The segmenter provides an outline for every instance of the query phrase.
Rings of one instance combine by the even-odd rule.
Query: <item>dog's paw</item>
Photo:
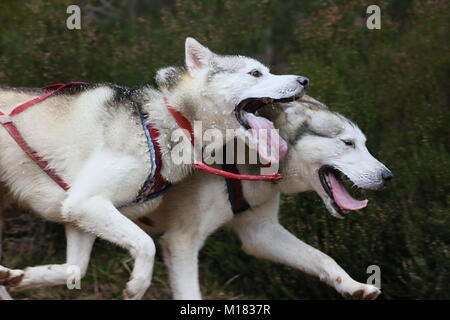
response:
[[[359,288],[351,292],[345,292],[343,293],[344,297],[355,300],[375,300],[381,292],[378,288],[372,285],[364,284],[360,284]]]
[[[150,285],[150,281],[147,279],[134,279],[132,278],[127,284],[125,290],[124,288],[123,295],[125,300],[140,300],[143,296],[147,290]]]
[[[0,266],[0,285],[2,285],[6,287],[13,287],[18,285],[22,280],[24,276],[24,271],[22,270],[14,270],[6,268],[2,266]]]

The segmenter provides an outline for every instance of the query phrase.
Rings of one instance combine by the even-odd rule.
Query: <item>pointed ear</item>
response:
[[[192,38],[186,38],[185,47],[186,61],[186,65],[190,71],[199,70],[203,68],[208,66],[212,58],[213,54],[209,49],[201,45],[199,42]]]

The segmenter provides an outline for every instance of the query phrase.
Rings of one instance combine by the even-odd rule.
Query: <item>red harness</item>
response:
[[[53,90],[45,94],[20,105],[13,109],[8,115],[0,111],[0,122],[10,135],[29,157],[53,180],[64,190],[67,191],[71,188],[49,165],[47,161],[40,157],[27,143],[23,138],[19,131],[12,121],[12,117],[24,111],[30,107],[44,100],[64,88],[85,84],[82,82],[72,82],[67,84],[57,84],[44,87],[40,89],[47,90]],[[160,149],[157,140],[159,132],[151,126],[150,122],[146,120],[146,126],[150,136],[151,141],[154,146],[156,171],[152,177],[151,181],[147,180],[141,189],[134,203],[139,203],[155,197],[166,191],[171,184],[165,180],[160,173],[162,163]],[[231,172],[214,168],[202,163],[197,162],[193,164],[194,168],[224,177],[228,179],[249,180],[268,180],[275,181],[283,178],[281,174],[265,175],[240,175],[237,171]],[[192,127],[187,119],[178,111],[171,106],[166,98],[164,98],[165,104],[180,127],[188,132],[191,143],[194,145],[194,136]]]
[[[207,165],[203,163],[196,162],[193,164],[194,168],[210,173],[218,175],[227,178],[231,179],[246,180],[258,181],[262,180],[269,181],[274,181],[279,180],[283,178],[282,174],[260,175],[242,175],[234,172],[230,172],[214,168]],[[188,132],[191,143],[194,145],[194,136],[192,127],[188,120],[177,110],[176,110],[171,106],[166,98],[163,99],[168,109],[180,127]]]
[[[22,136],[17,128],[12,121],[12,117],[24,111],[28,108],[44,100],[64,88],[74,86],[83,85],[83,82],[74,82],[66,84],[57,84],[44,87],[40,89],[47,90],[52,90],[52,91],[18,106],[11,111],[8,115],[0,111],[0,122],[10,135],[29,157],[53,180],[65,191],[69,191],[70,187],[53,169],[49,167],[48,162],[41,158],[27,143]],[[141,203],[156,197],[168,190],[170,184],[161,174],[161,152],[157,140],[159,133],[151,124],[145,117],[139,108],[139,113],[141,117],[142,124],[146,133],[147,139],[151,148],[155,152],[151,156],[155,170],[145,182],[133,203]]]
[[[11,111],[9,115],[7,115],[0,111],[0,120],[2,117],[6,119],[0,121],[3,126],[10,135],[29,157],[52,179],[65,191],[69,190],[69,186],[62,178],[58,176],[56,172],[48,166],[48,162],[44,160],[31,148],[29,146],[23,138],[17,128],[12,121],[12,117],[24,111],[28,108],[44,100],[55,93],[64,88],[71,87],[69,86],[84,84],[81,82],[73,82],[66,84],[57,84],[41,88],[47,90],[55,89],[55,90],[27,102],[18,106]]]

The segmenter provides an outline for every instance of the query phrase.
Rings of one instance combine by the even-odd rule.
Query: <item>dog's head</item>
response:
[[[282,171],[285,177],[281,184],[282,189],[286,192],[292,193],[313,190],[319,194],[331,214],[340,218],[347,212],[353,210],[359,210],[367,206],[368,200],[355,200],[346,189],[344,180],[348,179],[354,186],[364,189],[379,190],[392,180],[393,175],[385,166],[370,154],[365,144],[366,138],[357,125],[341,115],[330,110],[322,104],[306,95],[302,101],[283,105],[284,112],[278,112],[276,116],[276,126],[280,128],[280,133],[289,143],[289,152],[282,166]]]
[[[170,67],[159,70],[156,77],[159,86],[167,89],[176,88],[181,88],[189,92],[190,102],[199,110],[195,120],[203,121],[204,129],[217,128],[223,132],[227,129],[237,129],[239,138],[249,139],[254,146],[258,146],[259,154],[269,162],[278,161],[266,153],[267,148],[261,144],[258,137],[257,130],[265,129],[269,131],[274,128],[272,122],[262,117],[254,115],[256,111],[266,104],[277,102],[293,101],[302,97],[309,85],[308,78],[292,75],[275,75],[270,73],[268,68],[256,60],[248,57],[219,55],[214,53],[192,38],[187,38],[185,47],[186,61],[186,68],[180,68]],[[283,158],[286,152],[287,146],[285,141],[278,136],[279,158]],[[256,130],[248,130],[252,128]]]

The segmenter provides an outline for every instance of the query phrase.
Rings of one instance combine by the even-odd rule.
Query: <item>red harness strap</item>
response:
[[[42,88],[40,89],[49,90],[55,87],[55,90],[31,100],[15,108],[9,115],[9,116],[13,116],[18,114],[22,112],[28,108],[44,100],[50,96],[64,88],[66,88],[74,85],[78,85],[85,84],[82,82],[71,82],[73,83],[63,84],[56,84],[48,86]]]
[[[44,160],[32,149],[29,146],[25,141],[19,132],[16,127],[12,122],[2,124],[7,131],[10,135],[23,150],[45,173],[59,185],[62,189],[66,191],[70,188],[56,172],[48,166],[48,162]]]
[[[283,178],[282,174],[260,175],[242,175],[238,173],[234,173],[226,171],[211,167],[203,163],[194,162],[193,167],[195,168],[209,173],[218,175],[226,178],[242,180],[261,181],[261,180],[270,181],[274,181],[279,180]],[[188,132],[192,145],[194,145],[194,135],[192,127],[188,120],[177,110],[172,107],[164,96],[164,101],[168,109],[180,127]]]
[[[64,190],[66,191],[70,188],[58,174],[51,168],[49,166],[48,162],[42,159],[26,142],[21,135],[17,128],[12,121],[11,116],[12,117],[22,112],[28,108],[44,100],[55,93],[62,89],[70,86],[83,84],[81,82],[74,82],[66,84],[58,84],[42,88],[46,90],[51,89],[55,89],[55,90],[31,100],[16,107],[7,115],[0,111],[0,116],[5,116],[10,118],[5,121],[2,121],[2,125],[16,142],[31,159],[52,179]]]
[[[158,142],[157,139],[159,136],[159,131],[153,127],[149,122],[147,126],[148,127],[151,137],[154,143],[155,153],[156,157],[155,162],[156,160],[156,170],[154,178],[156,180],[155,183],[155,187],[158,191],[166,187],[169,183],[161,174],[162,163],[160,147]]]

